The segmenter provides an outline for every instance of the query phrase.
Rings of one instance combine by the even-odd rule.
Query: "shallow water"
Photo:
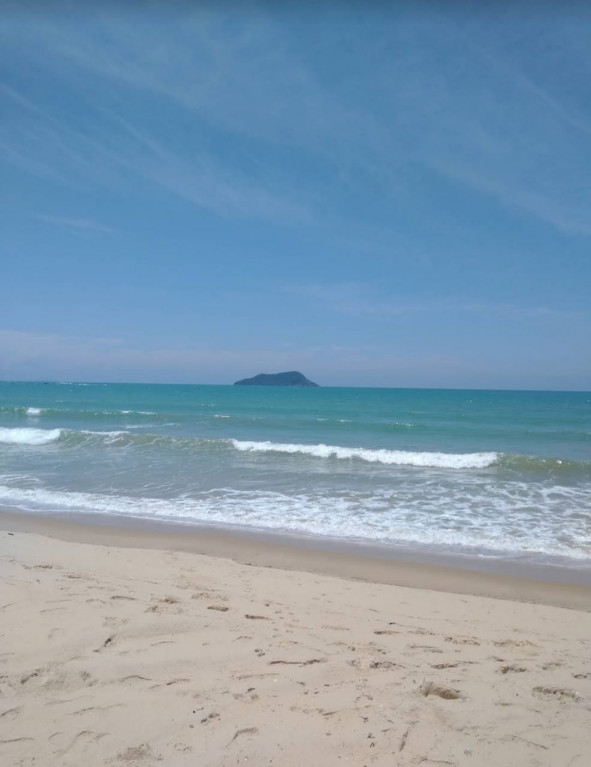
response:
[[[424,545],[440,550],[497,557],[518,556],[540,561],[563,560],[591,564],[591,393],[380,389],[298,389],[271,387],[8,383],[0,383],[0,505],[14,510],[112,514],[157,519],[227,524],[405,545]]]

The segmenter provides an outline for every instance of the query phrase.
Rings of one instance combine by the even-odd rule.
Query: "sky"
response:
[[[591,6],[582,3],[478,2],[226,2],[20,2],[4,2],[0,30],[0,285],[0,379],[226,384],[262,372],[299,370],[320,385],[591,390]]]

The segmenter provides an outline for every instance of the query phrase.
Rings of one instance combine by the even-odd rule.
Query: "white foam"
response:
[[[489,452],[460,454],[428,452],[417,452],[381,449],[374,450],[361,448],[352,448],[319,444],[313,445],[231,440],[232,444],[237,450],[255,452],[274,452],[292,454],[303,454],[320,458],[359,459],[367,462],[391,465],[402,465],[422,467],[461,469],[472,468],[485,468],[492,465],[499,458],[499,453]]]
[[[61,429],[55,429],[49,430],[30,428],[0,428],[0,443],[7,444],[32,445],[43,445],[57,440],[61,434]]]
[[[42,410],[41,408],[33,407],[28,407],[26,411],[26,414],[30,416],[36,416],[41,414]]]
[[[100,437],[106,445],[111,445],[115,444],[121,439],[131,435],[131,432],[126,430],[103,431],[93,430],[82,430],[78,433],[94,437]],[[78,432],[68,432],[71,434],[75,434]]]
[[[591,564],[591,549],[588,537],[587,521],[575,513],[564,516],[549,512],[542,502],[528,524],[514,498],[487,497],[486,493],[468,503],[457,494],[458,505],[451,498],[442,503],[437,492],[426,505],[417,497],[414,503],[397,504],[390,494],[377,495],[369,499],[365,495],[303,494],[290,495],[268,491],[239,491],[225,488],[173,498],[162,498],[61,491],[41,488],[22,488],[0,484],[0,503],[16,504],[21,510],[64,510],[194,522],[225,524],[396,544],[414,544],[469,549],[483,553],[565,556]],[[486,510],[483,516],[474,517],[470,504],[475,501]],[[568,496],[556,500],[554,508],[563,510],[568,501]]]
[[[111,437],[115,437],[129,434],[129,431],[125,430],[114,430],[110,431],[96,430],[81,430],[79,433],[91,435],[106,436]]]

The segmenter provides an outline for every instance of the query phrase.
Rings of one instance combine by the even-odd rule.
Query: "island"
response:
[[[271,374],[259,374],[253,377],[240,380],[235,382],[234,385],[249,386],[278,386],[301,387],[318,387],[319,385],[309,380],[301,373],[297,371],[284,372]]]

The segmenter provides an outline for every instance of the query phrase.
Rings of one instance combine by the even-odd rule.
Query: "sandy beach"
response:
[[[300,765],[537,765],[583,767],[591,762],[591,591],[584,586],[540,583],[467,572],[447,573],[428,566],[366,561],[366,568],[352,557],[324,557],[331,572],[320,572],[305,551],[294,550],[281,568],[281,552],[263,557],[257,544],[234,543],[235,550],[189,551],[154,532],[139,535],[72,525],[19,526],[10,515],[3,515],[0,545],[0,763],[9,767],[68,765]]]

